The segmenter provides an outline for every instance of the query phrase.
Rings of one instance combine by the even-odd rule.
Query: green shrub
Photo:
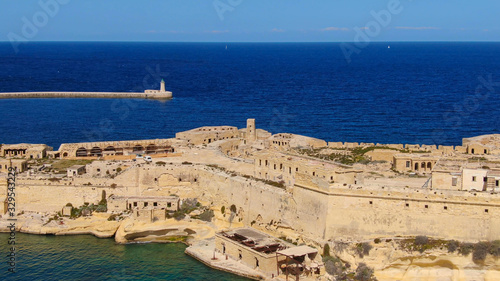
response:
[[[458,241],[454,240],[451,240],[450,242],[449,240],[447,245],[448,251],[449,253],[453,253],[458,249],[460,245]]]
[[[366,255],[369,255],[370,249],[371,251],[372,247],[369,243],[365,242],[361,243],[356,244],[356,251],[359,257],[362,258]]]
[[[497,257],[499,257],[500,255],[500,240],[496,240],[492,242],[491,241],[490,249],[489,253],[494,256]]]
[[[107,220],[110,221],[115,221],[118,216],[118,214],[113,214],[109,216]]]
[[[330,256],[330,247],[328,243],[325,243],[323,250],[323,257],[327,257]]]
[[[214,217],[214,213],[213,210],[207,209],[209,210],[205,210],[202,214],[199,215],[199,219],[203,221],[210,222],[211,222],[213,217]]]
[[[478,242],[474,247],[474,249],[472,257],[473,261],[476,263],[484,261],[489,251],[489,243],[485,242]]]
[[[344,279],[345,273],[344,272],[345,268],[341,260],[335,257],[329,256],[323,258],[324,265],[325,267],[325,271],[336,278],[336,280],[346,280]]]
[[[470,243],[463,243],[460,245],[459,252],[460,254],[466,256],[470,254],[472,252],[474,248],[474,244]]]
[[[221,213],[224,214],[225,214],[225,206],[222,206],[221,209]]]
[[[120,168],[119,166],[116,170],[117,173],[120,173],[122,170],[121,166]]]
[[[237,209],[235,205],[233,204],[230,206],[230,210],[232,213],[236,213],[237,211]]]
[[[428,244],[429,240],[427,236],[416,236],[415,239],[415,245],[420,246],[422,246]]]
[[[373,270],[373,269],[369,267],[364,263],[360,263],[358,266],[358,268],[356,270],[355,276],[356,280],[365,281],[367,281],[372,280],[374,271]]]
[[[380,238],[376,238],[375,240],[374,238],[374,243],[377,244],[381,243],[381,239]]]

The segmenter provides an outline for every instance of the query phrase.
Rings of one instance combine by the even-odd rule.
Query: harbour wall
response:
[[[11,93],[0,93],[0,99],[37,98],[130,98],[153,99],[168,99],[172,98],[172,92],[145,93],[127,92],[13,92]]]

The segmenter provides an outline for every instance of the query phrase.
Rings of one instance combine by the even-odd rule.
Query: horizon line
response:
[[[262,44],[269,43],[350,43],[355,44],[361,42],[349,41],[155,41],[115,40],[33,40],[35,41],[21,42],[21,44],[38,43],[264,43]],[[500,43],[500,40],[476,40],[472,41],[454,40],[393,40],[389,41],[371,41],[367,43]],[[10,41],[0,41],[0,43],[13,43]]]

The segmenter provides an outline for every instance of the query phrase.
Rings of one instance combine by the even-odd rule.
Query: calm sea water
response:
[[[480,84],[478,77],[500,81],[500,43],[391,43],[388,49],[388,43],[372,43],[351,57],[352,63],[347,63],[338,43],[227,44],[223,43],[31,43],[20,45],[20,52],[16,54],[8,43],[0,43],[0,91],[132,91],[158,87],[160,79],[164,77],[168,89],[174,92],[175,99],[165,102],[146,100],[64,99],[0,100],[0,143],[47,143],[57,149],[60,143],[105,140],[122,140],[173,137],[176,132],[204,125],[231,125],[243,127],[247,118],[256,118],[258,127],[275,133],[289,132],[307,135],[331,141],[345,141],[395,143],[460,144],[462,138],[480,134],[499,133],[500,86],[493,92],[482,91],[476,97],[475,90]]]
[[[16,233],[17,257],[17,273],[8,272],[7,259],[4,255],[8,253],[7,234],[0,234],[0,251],[2,258],[0,265],[0,280],[128,280],[212,280],[217,281],[242,280],[249,280],[231,274],[214,270],[205,266],[199,262],[183,253],[185,246],[181,244],[138,244],[118,245],[111,239],[100,239],[89,235],[73,236],[47,236],[22,234]]]

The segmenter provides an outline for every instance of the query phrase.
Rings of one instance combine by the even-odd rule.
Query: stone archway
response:
[[[88,152],[86,148],[82,147],[80,148],[76,151],[76,157],[84,157],[88,156]]]
[[[90,151],[90,156],[102,156],[102,149],[99,147],[93,147]]]

